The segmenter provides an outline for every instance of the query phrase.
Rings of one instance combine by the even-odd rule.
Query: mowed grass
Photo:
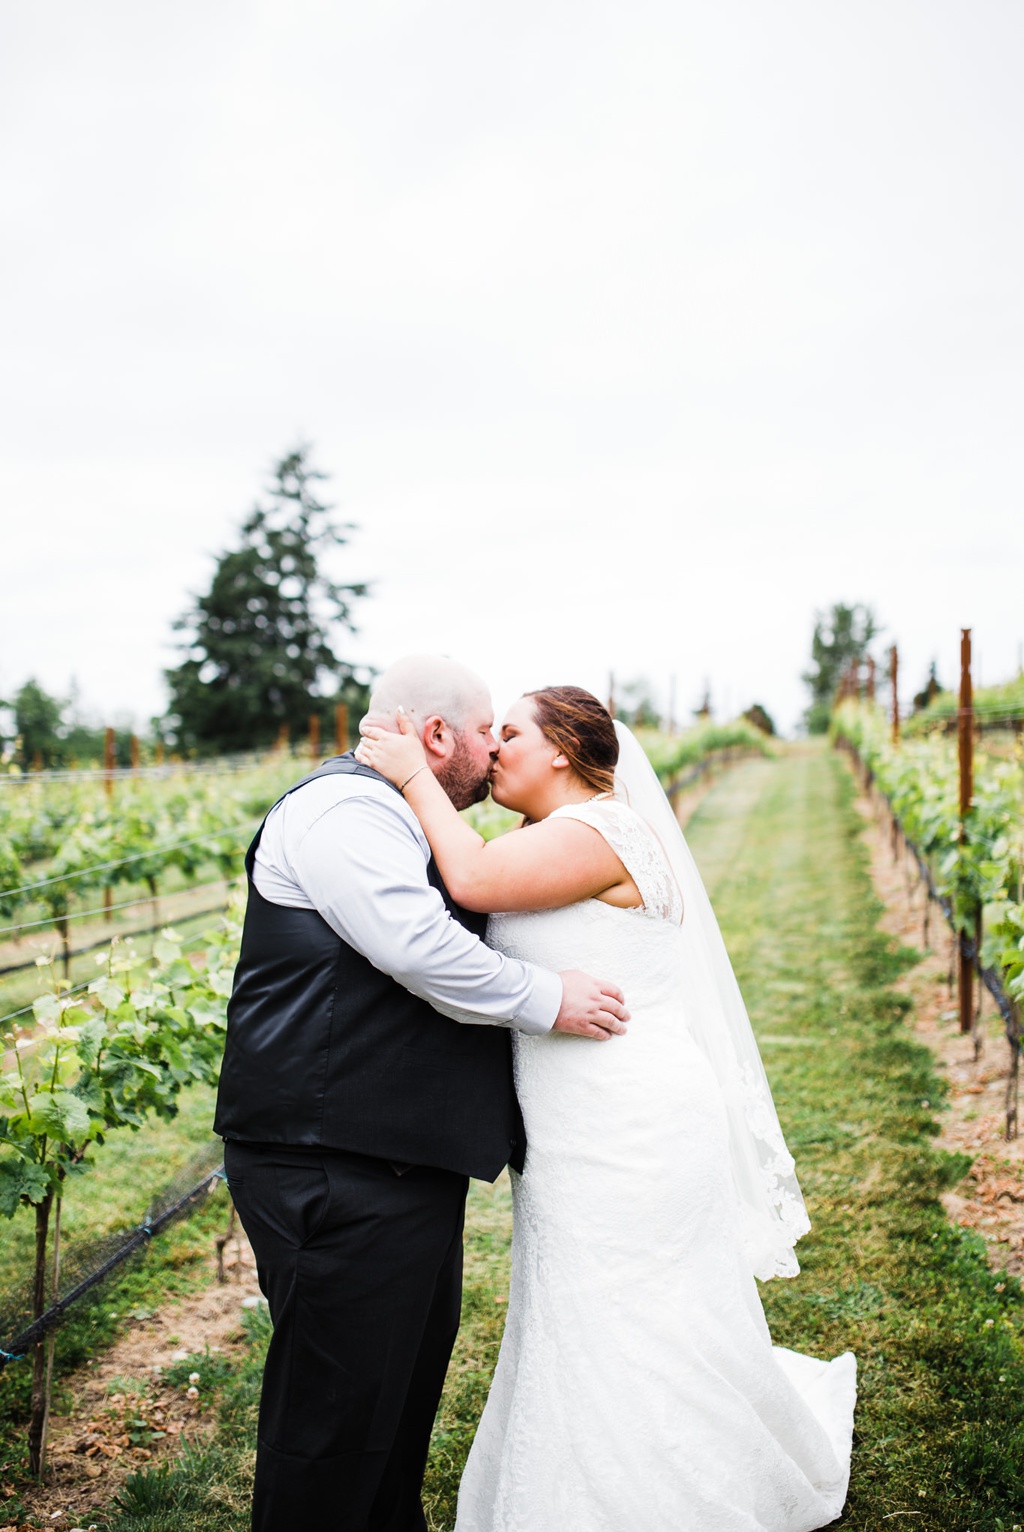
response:
[[[932,1142],[943,1093],[929,1053],[915,1041],[893,981],[911,957],[876,931],[878,906],[870,887],[849,778],[840,762],[825,750],[808,747],[736,768],[707,797],[687,833],[707,879],[762,1045],[784,1127],[797,1160],[814,1227],[799,1248],[803,1271],[797,1279],[764,1284],[761,1295],[777,1342],[824,1357],[852,1348],[860,1362],[860,1394],[850,1499],[840,1526],[864,1532],[903,1526],[923,1532],[1007,1532],[1024,1521],[1020,1471],[1024,1455],[1024,1311],[1018,1282],[990,1273],[981,1241],[949,1225],[939,1202],[940,1191],[963,1175],[967,1163],[936,1152]],[[435,1432],[424,1492],[431,1532],[452,1532],[459,1478],[500,1343],[507,1294],[510,1200],[504,1179],[495,1188],[473,1185],[470,1200],[463,1323]],[[261,1346],[257,1330],[249,1359],[223,1389],[221,1427],[212,1444],[177,1468],[139,1477],[109,1515],[109,1532],[246,1531]]]
[[[937,1152],[932,1143],[944,1091],[929,1054],[907,1026],[906,1001],[890,985],[914,954],[899,950],[875,928],[879,907],[870,885],[849,775],[834,754],[805,748],[769,772],[756,812],[749,817],[740,856],[716,873],[716,904],[757,1030],[789,1144],[796,1158],[814,1228],[799,1248],[802,1276],[762,1287],[763,1301],[776,1342],[825,1357],[852,1348],[861,1368],[851,1493],[841,1526],[868,1532],[901,1524],[927,1532],[1000,1532],[1024,1521],[1024,1358],[1020,1285],[990,1272],[982,1241],[948,1224],[938,1196],[966,1172],[967,1159]],[[691,835],[697,855],[724,803],[719,798]]]

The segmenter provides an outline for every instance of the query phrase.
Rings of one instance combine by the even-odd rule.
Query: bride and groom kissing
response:
[[[414,656],[389,668],[375,686],[359,747],[304,777],[271,809],[247,853],[248,899],[216,1114],[230,1190],[252,1245],[274,1326],[263,1382],[253,1502],[253,1532],[424,1532],[421,1490],[430,1434],[459,1321],[464,1203],[469,1176],[490,1181],[511,1166],[515,1227],[507,1323],[494,1379],[460,1487],[457,1532],[812,1532],[840,1515],[848,1481],[856,1366],[849,1353],[828,1364],[772,1346],[753,1278],[796,1273],[793,1246],[808,1224],[741,998],[713,914],[671,809],[637,741],[588,692],[566,685],[526,694],[508,712],[496,744],[488,692],[477,676],[448,660]],[[487,794],[524,816],[523,828],[485,843],[458,813]]]

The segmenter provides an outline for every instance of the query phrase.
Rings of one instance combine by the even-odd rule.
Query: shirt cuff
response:
[[[539,1035],[550,1032],[562,1003],[562,982],[559,975],[547,969],[530,965],[534,981],[529,996],[511,1024],[515,1029],[525,1033]]]

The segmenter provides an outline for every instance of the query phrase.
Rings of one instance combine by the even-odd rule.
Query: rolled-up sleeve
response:
[[[297,879],[319,913],[340,936],[378,968],[447,1016],[464,1023],[506,1024],[524,1032],[543,1033],[551,1029],[561,1003],[561,981],[555,973],[493,951],[451,917],[439,892],[426,882],[424,871],[427,849],[418,827],[409,822],[401,799],[392,804],[369,794],[346,797],[329,807],[289,850],[289,861]]]

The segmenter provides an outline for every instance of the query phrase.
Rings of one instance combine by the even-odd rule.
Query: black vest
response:
[[[253,881],[254,858],[263,830],[261,825],[247,853],[248,901],[231,999],[214,1131],[229,1140],[353,1151],[398,1162],[443,1168],[491,1181],[508,1161],[522,1169],[526,1138],[513,1085],[510,1035],[505,1027],[456,1023],[401,986],[338,936],[317,911],[278,906],[262,898]],[[425,876],[442,897],[452,917],[480,937],[487,917],[462,910],[451,899],[431,858]],[[384,780],[349,754],[333,758],[289,789],[289,794],[321,776],[349,772]]]

